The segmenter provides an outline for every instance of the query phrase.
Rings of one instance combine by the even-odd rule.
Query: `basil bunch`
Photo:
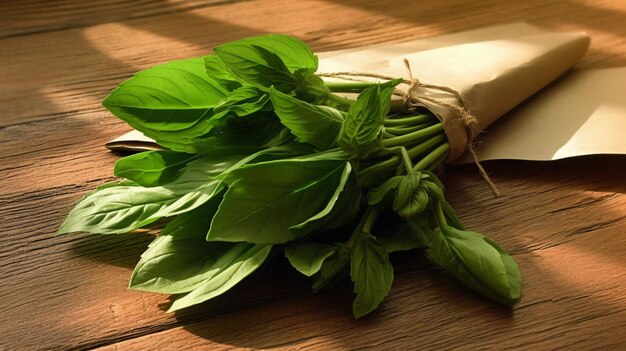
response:
[[[361,317],[376,309],[391,289],[393,274],[389,253],[420,248],[428,249],[433,260],[470,288],[502,304],[513,305],[521,298],[520,273],[514,260],[502,249],[482,235],[465,229],[444,197],[443,185],[432,172],[445,161],[449,148],[442,124],[428,111],[415,111],[411,114],[389,115],[391,97],[400,80],[383,83],[326,83],[315,74],[319,60],[305,44],[291,36],[267,35],[223,44],[214,49],[215,55],[170,62],[140,72],[114,89],[102,104],[112,113],[163,146],[164,151],[148,151],[117,160],[114,175],[127,179],[102,186],[85,196],[71,212],[57,233],[84,232],[107,234],[125,233],[152,225],[167,223],[138,262],[129,283],[132,289],[177,295],[170,312],[205,301],[226,292],[276,254],[282,252],[297,271],[313,278],[313,290],[320,291],[350,277],[355,286],[354,317]],[[334,94],[338,92],[359,94],[355,100]]]

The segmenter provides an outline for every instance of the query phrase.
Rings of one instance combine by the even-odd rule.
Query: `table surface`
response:
[[[119,156],[102,148],[103,143],[130,129],[102,108],[99,101],[117,84],[136,71],[169,60],[207,54],[216,44],[246,36],[271,32],[295,34],[319,51],[386,42],[396,42],[502,23],[525,21],[555,30],[586,30],[592,37],[591,48],[579,66],[587,68],[626,66],[626,2],[622,0],[538,0],[306,1],[148,0],[142,1],[8,0],[0,2],[0,321],[0,350],[72,349],[125,350],[168,349],[175,350],[276,349],[339,350],[347,349],[520,350],[624,350],[626,326],[626,161],[622,156],[597,156],[542,163],[511,161],[490,162],[485,165],[505,197],[494,199],[473,166],[449,168],[443,176],[449,199],[468,227],[484,233],[507,249],[519,263],[524,281],[523,300],[514,310],[503,308],[466,290],[416,251],[394,257],[396,279],[389,297],[376,313],[356,321],[351,316],[352,291],[348,284],[328,293],[312,295],[307,280],[290,271],[280,259],[222,297],[176,314],[166,314],[169,296],[126,290],[131,270],[150,240],[150,235],[89,236],[80,234],[57,237],[51,236],[76,201],[87,191],[112,179],[112,165]]]

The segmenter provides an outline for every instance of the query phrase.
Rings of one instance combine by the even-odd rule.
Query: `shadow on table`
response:
[[[72,238],[72,242],[70,247],[74,258],[78,258],[83,257],[96,262],[109,265],[131,269],[136,265],[141,254],[146,250],[148,245],[155,236],[148,234],[120,234],[118,235],[86,235],[76,238]]]
[[[460,317],[454,311],[469,305],[474,307],[464,310],[470,314],[480,314],[490,319],[497,319],[502,325],[511,325],[513,321],[513,311],[490,301],[467,290],[428,261],[422,252],[414,251],[395,255],[392,260],[395,268],[396,281],[390,295],[377,311],[358,320],[353,319],[351,309],[353,296],[351,283],[347,282],[328,292],[313,294],[309,289],[310,280],[297,276],[285,261],[272,265],[263,273],[235,289],[232,294],[203,304],[186,311],[177,312],[176,317],[186,331],[210,342],[246,348],[261,349],[277,347],[306,347],[314,344],[318,349],[350,349],[370,345],[380,339],[398,337],[403,335],[435,332],[437,326],[442,327]],[[255,290],[260,288],[264,299],[255,298]],[[201,310],[205,310],[204,316],[196,315]],[[390,330],[400,325],[404,326],[400,329]]]

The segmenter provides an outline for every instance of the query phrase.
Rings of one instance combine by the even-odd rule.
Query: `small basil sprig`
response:
[[[315,74],[319,60],[305,43],[287,35],[268,35],[237,40],[214,48],[215,55],[175,61],[141,71],[112,91],[103,104],[109,111],[160,144],[164,150],[144,152],[119,159],[113,173],[127,180],[103,185],[82,198],[61,226],[59,234],[79,231],[107,234],[119,234],[165,225],[141,257],[131,277],[130,288],[176,295],[170,312],[195,305],[228,291],[281,250],[296,270],[313,279],[313,291],[320,291],[350,279],[354,286],[353,314],[357,319],[377,309],[391,290],[394,270],[388,255],[400,251],[427,249],[432,259],[458,280],[477,292],[508,306],[517,302],[521,296],[520,273],[515,261],[504,250],[480,234],[466,230],[444,197],[443,186],[434,173],[446,160],[449,148],[442,123],[431,113],[420,108],[407,114],[390,114],[391,98],[401,79],[380,83],[358,82],[325,82]],[[356,100],[335,93],[358,94]]]
[[[338,143],[342,149],[355,155],[360,158],[365,158],[371,154],[381,149],[383,136],[382,132],[385,118],[389,112],[391,100],[391,96],[395,88],[402,80],[399,79],[370,87],[364,90],[350,107],[340,130],[339,135]]]

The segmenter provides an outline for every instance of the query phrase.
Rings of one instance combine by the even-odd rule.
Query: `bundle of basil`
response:
[[[164,151],[148,151],[125,157],[116,162],[114,174],[127,180],[107,184],[86,195],[71,212],[58,233],[83,232],[107,234],[126,233],[156,224],[165,226],[143,254],[129,281],[132,289],[177,295],[170,312],[206,301],[227,291],[280,251],[298,272],[313,277],[313,290],[324,290],[350,277],[354,285],[353,314],[358,318],[375,310],[389,292],[394,276],[388,254],[402,250],[428,249],[431,258],[468,287],[500,303],[513,306],[521,297],[520,274],[515,262],[505,251],[482,235],[465,229],[444,197],[443,186],[434,173],[447,158],[448,146],[442,123],[427,110],[389,115],[391,97],[400,80],[379,83],[325,82],[315,74],[319,60],[305,44],[291,36],[267,35],[227,43],[214,48],[214,55],[171,62],[142,71],[120,85],[102,102],[108,110],[164,147]],[[355,100],[340,96],[336,92],[359,94]]]

